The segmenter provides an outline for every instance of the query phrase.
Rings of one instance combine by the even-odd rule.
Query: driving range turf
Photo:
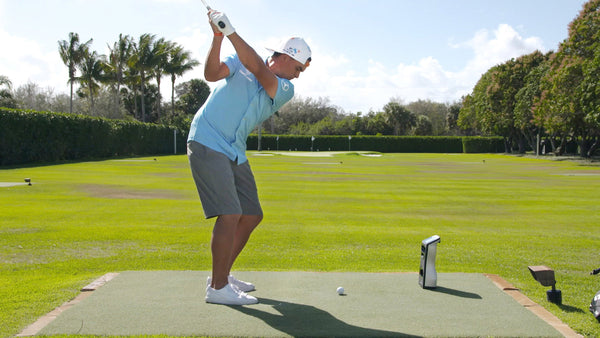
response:
[[[402,272],[418,272],[421,240],[435,234],[441,237],[437,258],[438,273],[486,273],[499,275],[584,336],[600,336],[600,326],[588,310],[591,299],[600,288],[600,280],[588,272],[600,266],[599,232],[600,216],[600,166],[578,162],[487,154],[366,154],[350,153],[330,154],[316,153],[294,156],[282,153],[249,153],[266,217],[233,268],[243,271]],[[0,228],[0,336],[5,337],[16,334],[40,317],[78,294],[80,288],[108,272],[159,270],[210,270],[209,244],[213,221],[204,219],[185,155],[179,155],[0,169],[0,183],[22,183],[24,178],[31,178],[32,186],[4,184],[0,186],[1,219]],[[546,288],[535,282],[526,268],[530,265],[548,265],[556,271],[557,287],[563,294],[563,305],[546,302]]]

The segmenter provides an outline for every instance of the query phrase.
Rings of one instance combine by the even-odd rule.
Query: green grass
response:
[[[437,259],[438,272],[475,272],[499,274],[584,336],[600,336],[600,326],[588,310],[591,299],[600,288],[600,278],[588,275],[591,270],[600,266],[600,167],[571,162],[500,155],[384,154],[380,157],[369,157],[351,153],[331,157],[255,156],[251,152],[250,159],[259,187],[265,218],[236,264],[237,270],[368,271],[419,271],[420,241],[434,234],[441,235]],[[79,163],[0,170],[0,182],[22,182],[24,177],[32,177],[33,186],[0,187],[0,337],[15,335],[39,317],[75,296],[80,288],[105,273],[129,270],[210,270],[209,240],[213,221],[204,219],[185,155],[159,157]],[[527,265],[548,265],[555,270],[559,288],[563,293],[563,306],[546,302],[545,288],[534,281],[527,269]]]

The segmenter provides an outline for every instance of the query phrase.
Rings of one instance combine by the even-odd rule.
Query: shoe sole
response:
[[[250,305],[257,304],[259,300],[246,302],[241,303],[233,302],[224,302],[216,301],[206,300],[206,303],[212,304],[223,305],[239,306],[246,305]]]

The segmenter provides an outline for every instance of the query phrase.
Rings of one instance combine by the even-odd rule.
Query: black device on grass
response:
[[[539,266],[529,266],[528,268],[535,280],[539,282],[542,286],[550,286],[553,288],[547,291],[547,301],[560,305],[562,304],[562,294],[561,290],[556,290],[556,282],[554,270],[544,265]]]

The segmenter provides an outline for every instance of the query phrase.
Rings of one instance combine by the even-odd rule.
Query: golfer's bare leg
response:
[[[212,262],[212,276],[211,287],[215,289],[220,289],[228,284],[228,276],[230,272],[230,264],[233,251],[237,228],[240,221],[241,215],[222,215],[217,218],[213,231],[211,240]]]
[[[239,221],[235,234],[234,242],[229,264],[229,271],[230,271],[236,259],[245,246],[252,232],[258,225],[262,220],[262,215],[242,215]]]

